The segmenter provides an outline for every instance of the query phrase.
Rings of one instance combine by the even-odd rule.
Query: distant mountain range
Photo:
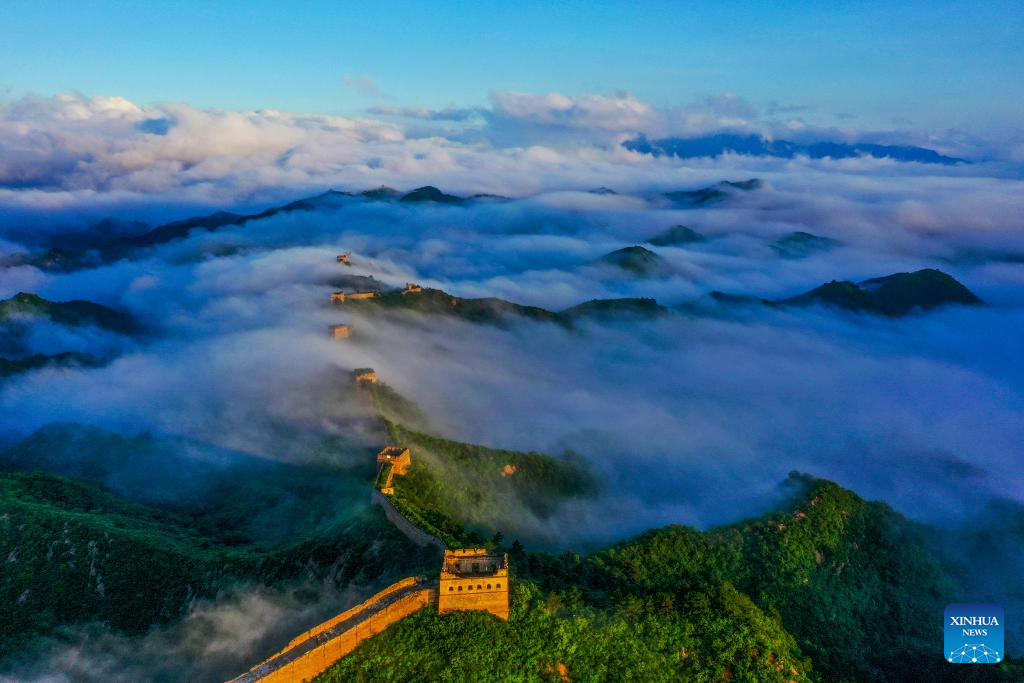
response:
[[[693,190],[688,190],[667,192],[662,195],[681,207],[697,207],[702,208],[706,206],[718,203],[739,192],[748,192],[761,189],[763,185],[762,181],[756,178],[743,181],[722,181],[710,186]]]
[[[436,187],[427,185],[405,193],[386,186],[360,192],[332,190],[249,214],[242,214],[225,211],[182,219],[152,227],[142,222],[108,218],[98,222],[87,232],[56,236],[39,251],[16,253],[0,256],[0,267],[32,266],[50,272],[71,272],[129,258],[150,248],[185,238],[195,232],[214,232],[222,228],[242,226],[250,222],[293,213],[331,211],[351,202],[365,201],[398,203],[412,205],[464,206],[477,203],[514,201],[513,198],[490,194],[476,194],[464,197],[445,193]],[[648,197],[656,201],[670,200],[677,208],[706,208],[740,194],[762,188],[762,182],[757,178],[740,181],[724,181],[702,188],[673,191]],[[606,187],[588,191],[594,194],[615,195],[615,191]]]
[[[81,368],[98,367],[104,364],[104,360],[92,355],[73,351],[54,354],[35,354],[23,358],[15,359],[0,357],[0,380],[6,377],[46,367],[74,367]]]
[[[47,300],[35,294],[22,292],[6,300],[0,300],[0,329],[12,324],[22,324],[26,319],[37,318],[44,318],[58,324],[74,326],[91,325],[104,328],[122,334],[133,334],[139,331],[137,321],[129,314],[86,300],[75,300],[59,302]]]
[[[748,306],[775,308],[819,305],[894,318],[928,311],[950,305],[981,305],[983,301],[952,276],[936,269],[924,269],[909,273],[900,273],[869,279],[860,283],[833,281],[796,296],[780,299],[768,299],[750,295],[730,294],[714,291],[705,297],[679,305],[676,310],[683,313],[701,315],[716,315],[716,310]],[[471,299],[454,296],[440,289],[425,288],[419,293],[407,295],[396,289],[384,292],[375,298],[346,302],[345,307],[368,312],[375,310],[402,310],[428,315],[454,316],[469,322],[505,326],[518,319],[555,323],[569,327],[586,319],[658,318],[673,311],[651,298],[594,299],[560,311],[554,311],[535,306],[526,306],[495,297]],[[598,261],[630,270],[635,265],[646,268],[650,257],[659,258],[654,253],[640,247],[630,247],[612,253]],[[617,259],[626,259],[626,265],[619,264]],[[642,270],[637,275],[643,278],[647,273]]]
[[[71,327],[92,326],[102,328],[123,335],[133,335],[142,331],[139,323],[132,315],[86,300],[74,300],[61,302],[51,301],[34,294],[22,292],[6,300],[0,300],[0,381],[7,377],[46,367],[99,367],[111,359],[71,350],[54,353],[36,353],[28,341],[30,328],[36,321],[46,321],[58,325]]]
[[[898,161],[950,165],[969,162],[963,159],[947,156],[923,147],[823,141],[808,143],[798,143],[785,140],[773,140],[757,135],[718,134],[706,136],[685,138],[673,137],[650,140],[643,135],[622,143],[625,148],[638,153],[683,158],[717,157],[727,153],[755,156],[790,158],[803,155],[813,159],[831,158],[838,159],[866,156],[877,158],[888,158]]]

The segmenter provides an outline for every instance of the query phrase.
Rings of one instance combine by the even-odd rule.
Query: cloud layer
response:
[[[119,97],[88,97],[80,94],[22,98],[0,103],[0,205],[3,209],[108,206],[113,203],[226,205],[274,200],[302,191],[333,186],[365,188],[381,183],[408,187],[429,182],[462,191],[530,194],[559,187],[607,184],[626,174],[636,181],[679,172],[681,164],[626,152],[617,144],[630,135],[694,135],[723,130],[785,136],[790,139],[819,138],[888,142],[892,136],[826,128],[788,117],[791,109],[777,105],[762,110],[732,94],[717,95],[683,107],[657,108],[628,94],[575,96],[496,92],[487,107],[453,107],[437,110],[392,105],[372,107],[366,119],[264,110],[247,112],[197,109],[186,104],[166,103],[142,106]],[[941,139],[906,132],[898,141],[932,145],[961,157],[1002,159],[1001,164],[974,173],[1014,176],[1019,159],[1012,142],[996,147],[951,131]],[[351,87],[372,92],[374,83],[365,77],[348,77]]]
[[[463,193],[492,192],[524,199],[453,206],[346,201],[320,211],[282,214],[155,247],[134,258],[71,273],[44,272],[26,264],[0,270],[0,298],[25,289],[56,300],[83,298],[130,310],[147,332],[133,340],[87,328],[65,330],[40,322],[26,338],[26,353],[75,350],[117,357],[103,368],[41,369],[0,383],[0,439],[15,439],[53,421],[77,421],[127,433],[151,430],[269,458],[298,461],[323,436],[349,436],[368,409],[334,368],[375,367],[383,379],[420,404],[445,436],[499,447],[579,452],[605,482],[604,494],[546,519],[526,518],[517,533],[536,545],[588,547],[669,522],[708,526],[760,511],[775,503],[777,483],[793,468],[832,479],[917,518],[947,524],[975,513],[961,502],[1024,501],[1019,446],[1024,437],[1024,366],[1018,348],[1024,333],[1024,184],[1010,165],[939,168],[874,159],[821,160],[727,158],[684,162],[633,155],[615,143],[622,132],[662,127],[751,125],[761,114],[737,97],[725,96],[669,113],[627,96],[575,98],[504,93],[487,108],[441,112],[377,107],[390,122],[268,112],[203,111],[175,103],[142,107],[118,98],[23,99],[0,106],[0,255],[20,252],[36,233],[59,239],[106,214],[123,219],[180,217],[208,205],[243,210],[334,186],[345,189],[432,184]],[[988,306],[889,320],[819,309],[738,311],[724,316],[593,322],[574,330],[522,321],[505,329],[417,315],[359,316],[327,302],[353,273],[396,286],[410,280],[469,297],[490,295],[558,310],[594,298],[645,296],[676,306],[715,291],[773,297],[791,296],[834,278],[855,280],[925,267],[945,269],[982,297]],[[210,669],[181,669],[182,662],[207,662],[219,672],[239,665],[224,653],[266,651],[273,625],[309,624],[315,615],[291,598],[256,592],[199,604],[182,624],[135,640],[83,633],[80,645],[56,649],[24,672],[43,679],[131,677],[169,662],[168,678],[210,675]],[[645,279],[593,265],[604,253],[645,241],[679,223],[695,228],[706,242],[656,249],[667,270]],[[755,176],[765,181],[762,188],[698,210],[673,206],[658,193]],[[794,230],[830,237],[840,245],[799,259],[783,259],[769,244]],[[346,344],[328,341],[325,326],[345,320],[357,331]],[[352,251],[352,269],[336,264],[335,254]],[[586,192],[603,185],[619,194]]]

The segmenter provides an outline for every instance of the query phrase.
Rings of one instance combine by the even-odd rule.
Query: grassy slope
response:
[[[425,418],[417,407],[383,383],[371,387],[371,395],[393,442],[411,448],[414,461],[407,475],[394,478],[394,503],[412,522],[454,547],[482,544],[500,529],[510,531],[524,514],[544,518],[551,515],[568,499],[596,492],[596,483],[576,457],[571,454],[559,459],[542,453],[513,451],[463,443],[430,435]],[[506,466],[514,467],[514,472],[506,473]]]

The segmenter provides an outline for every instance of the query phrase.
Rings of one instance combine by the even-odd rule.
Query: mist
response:
[[[684,164],[595,148],[552,157],[537,148],[494,151],[466,145],[451,164],[438,160],[436,149],[408,164],[367,172],[351,169],[284,182],[290,200],[335,180],[339,189],[358,191],[383,182],[405,188],[428,181],[454,192],[492,191],[516,198],[449,207],[349,200],[323,210],[293,213],[192,235],[100,266],[63,274],[23,265],[0,270],[0,297],[27,290],[53,300],[87,299],[131,312],[143,327],[137,336],[26,319],[18,354],[86,351],[108,359],[97,368],[45,368],[0,380],[0,435],[10,443],[56,421],[93,425],[124,434],[154,432],[282,462],[304,462],[319,439],[341,435],[368,449],[379,435],[359,431],[371,411],[341,370],[366,366],[424,410],[441,436],[495,447],[581,455],[603,485],[597,498],[569,503],[544,520],[525,513],[515,532],[532,548],[589,550],[671,522],[706,528],[772,509],[780,503],[779,484],[793,469],[836,481],[866,498],[884,501],[911,518],[941,526],[967,523],[987,504],[1024,503],[1020,445],[1024,440],[1024,229],[1024,183],[992,167],[932,168],[873,159],[826,161],[728,158]],[[706,316],[687,308],[657,319],[600,319],[567,327],[516,319],[496,327],[409,313],[362,315],[328,303],[328,294],[359,274],[393,287],[411,281],[464,297],[493,296],[557,311],[594,298],[653,297],[670,308],[700,300],[712,291],[772,298],[792,296],[834,279],[856,280],[927,267],[941,268],[984,299],[983,307],[953,307],[894,320],[824,308],[744,308]],[[74,679],[87,668],[100,679],[147,670],[169,650],[171,661],[219,660],[212,647],[249,655],[310,619],[309,606],[252,588],[196,606],[182,623],[133,639],[83,634],[81,647],[58,646],[24,675]],[[66,188],[54,190],[60,216],[109,214],[125,220],[177,218],[218,203],[162,184],[151,196],[81,195]],[[644,241],[680,223],[708,238],[692,245],[653,248],[667,266],[658,276],[638,277],[594,264],[603,254]],[[88,222],[37,221],[49,211],[36,195],[19,194],[17,218],[0,224],[0,250],[11,255],[34,243],[34,229],[59,242],[62,229],[88,230]],[[659,196],[662,192],[759,177],[765,186],[706,208],[678,208]],[[770,245],[794,230],[836,239],[836,247],[787,260]],[[271,204],[271,194],[251,194],[231,184],[229,209]],[[351,324],[356,334],[343,344],[328,340],[325,327],[338,321]],[[375,128],[359,144],[399,144]],[[254,620],[277,631],[252,633],[231,623]],[[352,268],[335,263],[335,254],[352,251]],[[620,193],[598,196],[585,190],[604,185]],[[428,141],[402,148],[413,157]]]
[[[8,432],[29,433],[59,415],[124,431],[151,429],[270,457],[296,457],[296,448],[282,447],[280,434],[329,432],[341,406],[310,400],[308,388],[331,367],[375,366],[384,379],[420,404],[448,436],[505,448],[581,451],[612,484],[606,491],[626,509],[616,530],[571,524],[580,538],[613,539],[656,524],[678,521],[704,526],[740,517],[792,468],[835,479],[869,497],[885,499],[911,516],[940,516],[965,467],[979,469],[971,481],[993,496],[1018,496],[1019,482],[997,473],[1009,469],[1020,434],[1022,364],[1012,349],[1022,330],[1021,194],[1007,191],[1020,181],[956,175],[890,175],[841,172],[845,161],[826,173],[768,172],[764,188],[707,209],[679,209],[657,199],[658,186],[633,196],[552,191],[521,200],[452,207],[352,201],[327,210],[277,216],[155,247],[141,257],[67,274],[44,273],[29,267],[4,282],[6,295],[32,281],[38,294],[54,299],[86,298],[131,311],[148,329],[144,338],[119,341],[97,331],[75,330],[70,340],[40,323],[23,342],[33,353],[65,348],[118,356],[105,367],[88,370],[45,370],[8,380],[0,391]],[[973,289],[989,305],[889,320],[819,309],[735,311],[723,318],[681,314],[654,321],[600,321],[576,330],[523,322],[501,329],[446,320],[359,319],[360,342],[332,345],[322,332],[327,324],[352,316],[324,302],[341,277],[358,273],[396,287],[409,279],[462,296],[495,296],[558,310],[590,299],[647,296],[671,307],[698,299],[713,290],[773,298],[793,295],[833,279],[860,279],[924,267],[943,268]],[[669,268],[663,276],[644,278],[597,268],[593,262],[608,251],[645,241],[673,224],[687,224],[708,238],[702,243],[656,249]],[[798,259],[779,258],[770,241],[798,229],[837,240],[839,246]],[[654,491],[643,484],[645,466],[664,473]],[[339,270],[333,255],[352,250],[355,268]],[[737,500],[723,500],[714,491],[731,491]]]

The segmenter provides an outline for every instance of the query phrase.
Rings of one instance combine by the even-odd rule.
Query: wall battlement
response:
[[[380,295],[375,291],[353,292],[346,293],[346,292],[339,291],[337,292],[332,292],[330,296],[331,303],[343,303],[350,300],[362,300],[375,298]]]
[[[353,379],[358,386],[365,386],[369,384],[377,384],[378,380],[375,370],[371,368],[357,368],[353,370]]]
[[[328,326],[328,331],[332,339],[337,340],[346,339],[351,336],[351,328],[346,324],[334,324]]]
[[[404,476],[411,466],[411,452],[409,448],[398,446],[387,446],[378,453],[376,460],[378,464],[378,472],[377,481],[379,490],[386,495],[394,495],[393,480],[395,476]]]
[[[390,625],[423,608],[435,604],[437,597],[436,583],[420,577],[411,577],[395,583],[361,604],[334,617],[294,638],[284,649],[228,683],[294,683],[312,679],[360,645],[365,640],[387,629]]]
[[[372,500],[382,507],[388,520],[411,540],[421,546],[434,545],[444,552],[439,579],[432,581],[419,577],[409,577],[389,586],[366,601],[300,634],[274,655],[227,683],[295,683],[312,679],[358,647],[364,641],[418,610],[433,604],[441,615],[462,610],[484,610],[506,620],[509,616],[508,554],[491,553],[482,548],[449,550],[441,540],[416,526],[400,513],[391,500],[394,476],[404,476],[411,466],[411,449],[400,446],[387,446],[377,454],[378,472]],[[378,383],[373,368],[358,368],[353,371],[354,382],[360,386]],[[347,324],[329,325],[329,333],[335,341],[351,337],[351,330]],[[377,297],[377,292],[353,293],[333,292],[330,301]],[[403,294],[422,292],[422,287],[408,282]],[[348,254],[337,255],[337,262],[348,264]]]

